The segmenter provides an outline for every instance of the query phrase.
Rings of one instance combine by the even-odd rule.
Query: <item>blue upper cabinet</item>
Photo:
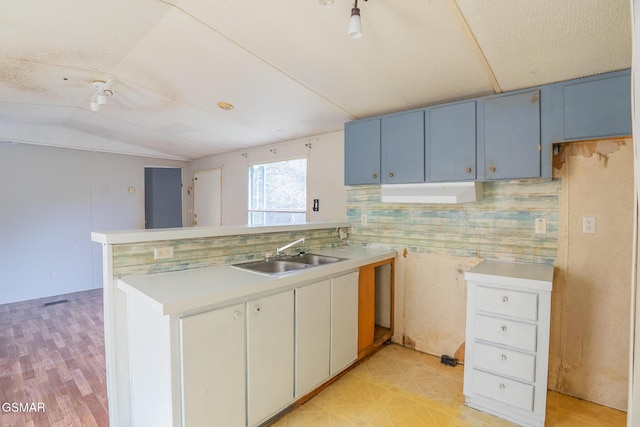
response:
[[[382,119],[382,184],[407,183],[425,182],[424,151],[424,110],[419,110],[385,116]]]
[[[345,185],[376,184],[380,183],[381,128],[381,118],[374,118],[345,123]]]
[[[563,140],[578,140],[591,139],[614,136],[624,136],[631,135],[631,85],[630,74],[625,73],[611,77],[603,77],[592,79],[584,79],[574,82],[566,82],[563,88],[564,114]]]
[[[631,84],[630,69],[616,72],[550,84],[492,96],[434,106],[347,123],[345,127],[345,185],[406,183],[541,178],[552,178],[552,146],[556,143],[631,135]]]
[[[478,139],[478,165],[483,165],[483,170],[480,176],[482,180],[517,179],[539,177],[541,173],[540,164],[541,125],[540,118],[540,90],[534,90],[520,93],[485,98],[478,115],[483,117],[483,131]]]
[[[461,103],[451,104],[427,109],[425,117],[426,155],[425,161],[427,181],[438,182],[476,180],[476,101],[468,101]]]

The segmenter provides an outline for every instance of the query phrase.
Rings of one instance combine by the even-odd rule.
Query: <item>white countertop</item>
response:
[[[247,225],[233,226],[203,227],[190,227],[155,229],[146,229],[102,232],[91,232],[92,241],[104,244],[121,244],[160,241],[164,240],[187,239],[252,234],[282,232],[317,229],[350,227],[352,223],[344,221],[339,222],[309,222],[301,224],[297,224],[273,226],[251,226]]]
[[[485,260],[475,266],[465,273],[465,280],[484,282],[488,280],[492,283],[500,285],[510,286],[525,286],[547,291],[551,291],[554,271],[554,266],[542,264],[489,261]]]
[[[151,304],[155,311],[165,315],[194,312],[206,308],[225,305],[295,287],[300,284],[310,283],[331,276],[356,269],[361,266],[396,257],[396,251],[373,249],[357,248],[346,246],[342,248],[330,248],[312,252],[319,254],[348,259],[342,261],[290,272],[276,276],[265,275],[239,269],[226,265],[149,275],[124,277],[118,281],[118,288],[125,292],[131,297],[142,298]]]

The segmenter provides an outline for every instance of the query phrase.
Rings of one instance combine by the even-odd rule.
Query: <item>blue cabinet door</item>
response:
[[[424,110],[420,110],[386,116],[382,117],[382,183],[386,184],[409,183],[425,182],[424,152]]]
[[[482,162],[484,166],[484,180],[516,179],[540,177],[540,94],[539,90],[525,92],[489,98],[485,99],[483,104],[484,118],[482,138],[479,142],[483,149],[479,151],[478,165]]]
[[[381,128],[381,118],[374,118],[351,122],[345,124],[345,153],[344,157],[345,167],[345,185],[376,184],[380,183]]]
[[[581,80],[577,82],[568,82],[563,89],[564,113],[564,121],[563,132],[564,140],[590,139],[614,136],[624,136],[631,135],[631,82],[630,75],[620,75],[615,77],[603,76],[594,80]]]
[[[427,177],[427,181],[438,182],[476,180],[476,101],[466,102],[431,108],[426,113],[425,127],[426,141],[426,157],[425,161]]]

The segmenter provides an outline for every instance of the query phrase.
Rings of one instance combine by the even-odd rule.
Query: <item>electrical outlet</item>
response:
[[[547,232],[546,219],[544,218],[535,218],[535,233],[538,234],[546,234]]]
[[[164,259],[168,259],[173,258],[174,254],[173,251],[173,247],[169,246],[169,247],[154,248],[154,258],[155,260]]]
[[[368,222],[367,220],[367,216],[366,214],[362,214],[361,217],[361,225],[366,226]]]
[[[583,216],[582,229],[583,233],[588,234],[592,234],[596,233],[596,220],[595,216]]]

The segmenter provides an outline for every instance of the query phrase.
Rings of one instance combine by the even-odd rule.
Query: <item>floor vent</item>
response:
[[[67,299],[62,299],[64,300],[59,300],[51,302],[44,303],[43,306],[44,307],[45,307],[62,303],[66,303],[70,301]]]

